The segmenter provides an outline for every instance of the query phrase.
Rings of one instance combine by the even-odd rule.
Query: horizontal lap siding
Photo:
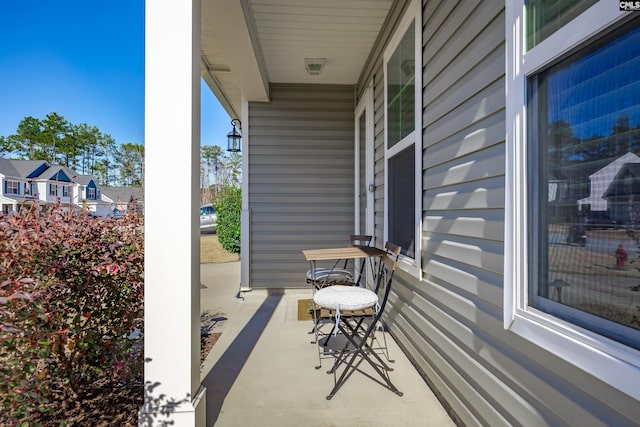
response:
[[[423,189],[422,282],[401,271],[397,274],[387,316],[391,331],[425,377],[466,425],[551,425],[564,426],[587,425],[631,425],[637,422],[638,404],[531,343],[505,330],[503,324],[505,120],[504,39],[505,28],[503,4],[493,1],[465,1],[425,0],[423,6],[423,128],[422,137]],[[376,121],[376,167],[376,234],[382,237],[384,216],[384,154],[383,150],[384,84],[381,61],[373,62]]]
[[[272,101],[268,103],[249,103],[250,140],[249,145],[249,200],[251,223],[251,286],[255,288],[285,288],[306,287],[304,275],[309,266],[302,254],[303,249],[345,245],[353,231],[354,217],[354,153],[353,149],[354,91],[353,86],[323,85],[274,85],[271,91]]]

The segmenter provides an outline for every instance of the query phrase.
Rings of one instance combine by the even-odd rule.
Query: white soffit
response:
[[[260,62],[260,49],[254,47],[251,39],[250,30],[246,23],[242,2],[238,0],[203,0],[202,5],[202,12],[203,30],[200,34],[212,37],[215,41],[206,40],[201,35],[201,47],[204,57],[202,66],[209,66],[214,75],[221,80],[226,80],[224,74],[231,73],[234,80],[240,88],[241,93],[247,100],[258,101],[268,101],[268,81],[261,69]],[[217,55],[223,56],[223,62],[218,61]],[[210,53],[204,50],[209,48],[214,51]],[[207,34],[203,34],[205,25]]]
[[[388,13],[393,0],[249,0],[270,82],[285,83],[355,84]],[[315,76],[307,75],[304,58],[327,58],[322,73]]]
[[[328,84],[356,84],[381,28],[394,1],[390,0],[202,0],[202,38],[203,76],[218,98],[222,95],[239,113],[241,95],[251,101],[268,101],[268,83]],[[308,75],[305,65],[305,58],[326,58],[321,75]],[[245,19],[244,13],[250,17]]]

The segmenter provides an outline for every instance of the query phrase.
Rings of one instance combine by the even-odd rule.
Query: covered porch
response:
[[[381,395],[362,398],[345,388],[328,406],[325,397],[333,381],[324,371],[315,371],[317,348],[309,343],[308,322],[286,322],[289,293],[312,291],[305,289],[304,272],[307,264],[302,257],[301,249],[343,246],[345,237],[354,232],[374,234],[373,197],[380,199],[382,187],[373,185],[373,97],[356,94],[359,81],[372,81],[361,74],[391,9],[391,27],[408,3],[391,1],[334,1],[296,6],[296,2],[278,2],[270,6],[257,1],[218,0],[146,3],[145,380],[151,391],[147,397],[151,402],[168,400],[174,425],[212,425],[211,417],[224,413],[229,419],[219,425],[264,425],[260,412],[250,408],[267,397],[274,400],[264,406],[285,418],[305,400],[301,414],[321,406],[330,425],[338,412],[329,408],[344,405],[343,412],[357,408],[369,409],[389,400],[389,391],[381,387]],[[239,290],[247,295],[243,304],[253,301],[245,322],[257,330],[226,332],[215,351],[224,349],[224,340],[237,335],[215,364],[249,358],[222,371],[214,369],[214,374],[203,377],[198,363],[200,312],[205,307],[205,291],[199,290],[202,282],[205,286],[224,286],[225,282],[217,277],[209,284],[200,276],[197,213],[199,207],[200,79],[203,78],[232,119],[238,119],[242,128],[242,249],[237,279],[228,295],[235,297]],[[367,98],[367,113],[360,113],[361,120],[367,120],[367,181],[356,172],[356,164],[365,167],[354,146],[355,120],[359,98]],[[410,400],[406,392],[400,405],[408,405],[414,409],[406,410],[396,406],[384,414],[396,420],[398,412],[409,414],[426,407],[420,399]],[[282,26],[270,43],[253,32],[258,27]],[[420,393],[430,393],[419,373],[411,367],[407,374]],[[357,202],[355,183],[370,184],[367,203]],[[290,368],[286,372],[293,380],[285,384],[275,381],[284,377],[269,366],[277,363]],[[307,56],[327,66],[319,76],[311,72],[313,67],[305,67]],[[142,416],[161,416],[162,407],[143,407]],[[221,408],[211,407],[212,396],[222,396],[225,399]],[[164,208],[168,195],[177,199],[169,214]],[[235,415],[223,406],[234,400],[239,403]],[[236,372],[233,378],[216,378],[215,372]],[[380,420],[380,414],[358,415],[361,420]],[[259,422],[235,422],[248,416],[259,417]],[[255,388],[254,378],[267,381],[263,387]],[[384,236],[376,235],[376,245],[383,245]],[[260,370],[276,376],[270,378],[259,374]],[[354,400],[339,400],[344,394]],[[237,396],[239,382],[245,384]],[[171,351],[166,350],[171,336]]]
[[[540,192],[528,187],[527,165],[541,158],[534,138],[528,138],[524,103],[529,70],[534,76],[552,69],[560,57],[591,57],[594,38],[604,46],[623,39],[622,29],[639,38],[637,17],[607,2],[567,2],[567,23],[536,47],[526,51],[525,1],[503,2],[424,0],[185,0],[146,2],[145,186],[145,379],[154,399],[168,400],[172,424],[177,426],[230,425],[305,423],[323,417],[321,424],[336,425],[351,410],[350,424],[384,420],[386,425],[398,425],[400,416],[417,416],[405,425],[431,424],[429,381],[465,425],[638,425],[639,350],[551,312],[542,311],[526,302],[539,282],[527,272],[540,252],[526,249],[542,220],[526,218],[526,201]],[[399,361],[393,378],[405,395],[399,398],[378,384],[357,386],[363,379],[355,375],[329,404],[324,398],[332,379],[314,369],[316,352],[306,333],[310,325],[291,320],[293,295],[307,291],[303,275],[308,267],[301,250],[342,246],[350,233],[372,235],[378,249],[390,240],[404,248],[389,300],[387,326],[408,359]],[[237,278],[230,281],[216,274],[207,279],[199,263],[200,84],[203,78],[231,117],[241,122],[243,164],[241,261]],[[230,314],[221,341],[201,371],[199,358],[201,315],[211,288],[232,285],[229,293],[211,296],[214,306]],[[160,416],[163,408],[145,408],[141,415]],[[574,18],[572,4],[581,3],[588,8]],[[231,307],[243,315],[233,324]],[[638,331],[625,330],[636,345]],[[638,78],[627,70],[619,72],[635,82]],[[405,357],[394,347],[395,358]]]
[[[210,330],[221,334],[202,366],[201,373],[203,384],[207,389],[206,410],[207,426],[323,426],[340,425],[363,426],[423,425],[437,427],[455,425],[431,390],[392,339],[388,340],[394,371],[390,373],[394,383],[404,394],[401,398],[358,372],[354,374],[332,400],[328,401],[324,398],[333,385],[333,376],[327,373],[331,360],[324,359],[322,369],[314,369],[318,362],[317,346],[309,342],[313,336],[308,334],[312,322],[308,320],[298,320],[297,303],[300,298],[310,298],[311,290],[295,289],[275,291],[257,290],[238,294],[240,262],[203,264],[201,268],[202,282],[201,299],[204,325],[211,325]]]

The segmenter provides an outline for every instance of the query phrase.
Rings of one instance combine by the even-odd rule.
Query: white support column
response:
[[[200,284],[198,208],[199,200],[200,102],[200,0],[160,0],[146,2],[145,109],[145,321],[144,341],[145,361],[145,403],[140,413],[140,425],[154,425],[167,422],[176,427],[201,426],[205,424],[205,392],[200,383],[199,357],[200,337]],[[167,410],[171,411],[170,415],[163,415]]]

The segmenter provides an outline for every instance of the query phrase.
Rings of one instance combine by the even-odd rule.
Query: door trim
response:
[[[374,236],[374,242],[375,244],[374,227],[374,201],[375,189],[373,165],[374,161],[373,144],[373,130],[374,126],[373,113],[373,92],[372,87],[373,83],[371,82],[356,106],[354,117],[354,229],[357,234],[365,234]],[[365,181],[364,186],[366,194],[365,230],[360,230],[360,199],[359,194],[360,184],[360,151],[362,148],[360,145],[360,130],[358,123],[363,114],[365,118],[365,127],[364,144],[365,153],[364,157],[365,165]]]

